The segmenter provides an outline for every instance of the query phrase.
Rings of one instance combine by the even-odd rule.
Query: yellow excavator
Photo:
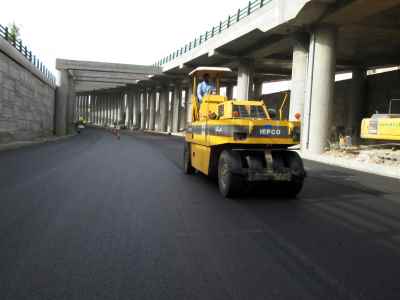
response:
[[[249,182],[265,182],[265,189],[278,186],[280,193],[285,196],[294,197],[301,191],[306,174],[302,160],[296,152],[288,150],[289,147],[300,144],[300,121],[292,121],[284,120],[282,114],[287,97],[286,96],[278,113],[273,113],[262,100],[232,100],[220,94],[220,86],[221,78],[231,72],[229,68],[199,67],[189,74],[193,79],[192,114],[192,121],[186,130],[184,150],[184,170],[186,174],[191,174],[197,171],[218,179],[219,190],[224,197],[235,197],[244,191]],[[214,84],[209,93],[203,96],[200,103],[196,93],[198,82],[207,75]]]
[[[371,118],[363,119],[361,127],[361,138],[366,139],[385,141],[389,141],[400,142],[400,114],[374,114]]]

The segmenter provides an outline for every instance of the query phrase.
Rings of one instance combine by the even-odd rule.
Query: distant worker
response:
[[[204,96],[208,94],[216,88],[209,82],[209,74],[205,74],[203,77],[203,81],[198,85],[197,91],[197,95],[199,103],[200,104],[201,104]]]

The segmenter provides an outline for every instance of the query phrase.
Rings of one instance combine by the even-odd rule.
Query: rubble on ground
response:
[[[359,161],[357,162],[371,163],[394,167],[400,167],[400,147],[384,147],[380,148],[364,146],[359,147],[352,147],[334,148],[326,152],[326,155],[333,157]]]

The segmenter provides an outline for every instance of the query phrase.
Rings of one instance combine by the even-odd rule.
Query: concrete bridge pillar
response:
[[[89,116],[89,111],[88,113],[89,104],[88,106],[89,99],[88,94],[85,94],[84,97],[84,117],[86,122],[88,122]]]
[[[188,103],[187,96],[187,89],[185,88],[183,88],[181,92],[182,92],[182,97],[180,109],[180,126],[179,124],[180,129],[184,129],[186,128],[186,124],[187,106],[187,101]]]
[[[90,110],[91,108],[91,123],[94,124],[96,123],[95,104],[96,106],[96,92],[93,92],[91,95]]]
[[[125,100],[126,94],[124,93],[120,93],[119,96],[119,109],[120,107],[119,114],[119,122],[124,125],[125,125],[126,119],[126,111]]]
[[[252,97],[253,99],[257,100],[261,100],[262,96],[262,92],[263,82],[259,80],[254,83],[254,91]]]
[[[140,94],[140,103],[141,119],[141,123],[140,128],[141,130],[145,130],[146,128],[146,124],[147,118],[146,113],[147,105],[146,101],[147,102],[146,90],[143,90]]]
[[[251,61],[241,61],[239,65],[238,71],[237,86],[237,99],[240,100],[249,100],[250,97],[252,93],[253,81],[254,67],[254,63]]]
[[[99,125],[102,126],[104,121],[104,100],[105,96],[103,93],[100,98],[99,105]]]
[[[186,127],[191,125],[192,123],[192,110],[193,92],[193,87],[191,83],[190,82],[187,89],[187,93],[186,98],[187,98],[186,105]]]
[[[160,126],[159,130],[162,132],[167,132],[168,128],[168,116],[169,96],[169,89],[166,87],[164,87],[161,92],[160,95]]]
[[[107,112],[108,123],[109,125],[113,125],[114,120],[113,117],[113,110],[114,100],[113,96],[115,96],[111,93],[109,94],[108,95]]]
[[[290,101],[289,120],[296,120],[295,116],[298,112],[301,116],[301,118],[303,121],[304,113],[305,93],[306,89],[306,83],[308,62],[309,46],[310,45],[309,36],[306,34],[302,34],[294,37],[293,54],[292,72],[291,81],[291,94]]]
[[[233,94],[234,84],[228,84],[226,87],[226,95],[229,100],[232,100],[233,98]]]
[[[55,127],[55,131],[58,136],[66,135],[68,131],[67,126],[67,117],[68,103],[70,88],[70,84],[69,82],[73,80],[69,75],[68,70],[60,70],[60,85],[57,89],[56,92]]]
[[[117,117],[116,110],[117,112],[116,102],[117,98],[116,100],[116,95],[117,94],[113,93],[111,95],[111,109],[112,119],[111,117],[112,126],[116,121],[117,123]]]
[[[69,81],[69,88],[68,101],[67,120],[67,124],[68,134],[71,134],[75,132],[75,128],[76,110],[75,111],[76,103],[76,96],[74,84],[74,80],[71,78]]]
[[[160,127],[160,91],[158,87],[156,89],[156,105],[155,122],[155,130],[159,131]]]
[[[351,135],[353,139],[353,143],[358,144],[360,140],[360,128],[363,115],[363,108],[364,104],[363,102],[366,92],[366,83],[367,75],[366,70],[360,68],[356,68],[352,70],[351,95],[351,101],[348,103],[346,121],[346,134]]]
[[[75,108],[76,114],[75,112],[75,117],[76,117],[74,121],[76,121],[79,117],[81,113],[81,109],[82,97],[84,96],[80,95],[77,95],[76,97]]]
[[[151,91],[150,89],[146,89],[146,130],[150,130],[150,115],[151,95]]]
[[[328,143],[331,121],[331,117],[333,105],[336,62],[336,28],[328,26],[324,26],[316,29],[312,35],[310,45],[310,54],[307,77],[306,106],[303,128],[302,149],[314,154],[319,154],[323,152]]]
[[[134,99],[133,94],[134,96],[134,93],[132,89],[131,89],[127,91],[127,101],[128,111],[127,126],[130,130],[133,126],[133,108],[134,104],[133,103]]]
[[[149,118],[149,130],[153,131],[155,130],[156,112],[156,101],[157,93],[156,89],[152,89],[150,96]]]
[[[179,131],[180,113],[181,99],[181,95],[182,91],[177,83],[174,87],[173,96],[172,94],[171,112],[172,114],[171,119],[172,121],[171,132],[177,133]]]
[[[103,124],[106,126],[108,125],[109,121],[109,114],[108,116],[109,110],[109,101],[110,95],[108,94],[105,95],[104,104],[104,120]]]
[[[140,91],[138,90],[134,92],[134,103],[133,101],[134,107],[133,106],[134,113],[134,128],[136,129],[140,128],[141,121],[140,118]]]

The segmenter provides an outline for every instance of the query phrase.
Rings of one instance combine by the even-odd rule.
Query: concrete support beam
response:
[[[249,100],[250,97],[252,93],[253,78],[254,70],[254,63],[251,61],[242,61],[239,65],[238,71],[237,86],[237,99],[240,100]]]
[[[156,100],[157,92],[155,89],[151,91],[150,100],[149,119],[149,130],[155,131],[156,111]]]
[[[56,89],[55,122],[55,131],[57,136],[62,136],[67,134],[67,122],[66,124],[67,116],[67,111],[69,90],[70,84],[69,85],[70,77],[68,71],[60,71],[60,86]]]
[[[304,115],[304,109],[306,85],[307,72],[308,62],[309,46],[310,44],[308,35],[299,35],[294,38],[292,71],[291,88],[290,108],[289,113],[289,120],[296,120],[295,115],[299,112],[303,121]]]
[[[75,132],[75,128],[76,110],[75,111],[76,103],[76,95],[74,86],[74,82],[71,78],[68,82],[69,83],[69,87],[67,111],[67,134],[71,134]]]
[[[254,89],[252,97],[253,99],[260,100],[262,97],[262,91],[263,83],[262,81],[258,81],[254,83]]]
[[[91,122],[92,124],[96,124],[96,116],[95,111],[96,99],[97,95],[96,97],[96,92],[92,92],[91,97]]]
[[[229,100],[232,100],[233,98],[233,93],[234,85],[232,84],[228,84],[226,87],[226,95]]]
[[[180,109],[180,130],[182,130],[186,128],[186,124],[187,118],[186,119],[187,111],[186,113],[187,105],[187,89],[183,89],[182,92],[182,97]],[[184,94],[183,92],[184,90]]]
[[[160,126],[159,130],[162,132],[167,132],[168,128],[168,115],[169,95],[169,89],[167,88],[163,88],[160,94]]]
[[[146,128],[147,114],[146,116],[147,104],[147,99],[146,91],[142,91],[140,95],[140,99],[141,123],[140,128],[141,130],[145,130]]]
[[[101,94],[101,95],[99,99],[99,103],[98,107],[99,113],[99,125],[101,126],[103,123],[103,110],[104,98],[104,94]]]
[[[134,122],[134,128],[136,129],[140,128],[141,121],[140,118],[140,93],[139,91],[135,91],[134,94],[134,103],[133,101],[134,108],[133,106],[134,116],[133,120]]]
[[[119,104],[120,108],[119,115],[120,123],[125,125],[126,119],[126,114],[125,97],[125,93],[121,93],[123,94],[119,94]]]
[[[180,117],[181,97],[182,92],[179,86],[175,85],[172,97],[172,101],[171,106],[172,118],[171,116],[172,122],[171,131],[175,133],[177,133],[179,130]]]
[[[351,101],[348,103],[346,121],[346,134],[352,136],[353,143],[358,144],[360,140],[360,126],[362,120],[363,114],[364,101],[366,92],[366,80],[367,76],[366,71],[360,68],[355,68],[357,69],[353,69],[352,74],[353,75],[351,85]]]
[[[314,154],[319,154],[323,152],[328,143],[334,95],[334,91],[336,60],[336,28],[325,26],[316,29],[312,35],[310,45],[310,57],[307,77],[308,81],[306,97],[306,110],[303,128],[302,149]]]
[[[130,130],[133,126],[133,122],[134,114],[133,116],[134,98],[134,91],[132,90],[128,90],[127,93],[127,99],[128,113],[127,122],[127,126]]]
[[[192,101],[194,101],[193,98],[193,87],[191,83],[188,86],[187,90],[187,94],[186,111],[186,127],[191,125],[192,123]]]
[[[88,116],[89,118],[88,111],[88,96],[86,93],[83,97],[84,101],[84,118],[87,123],[88,120]]]

